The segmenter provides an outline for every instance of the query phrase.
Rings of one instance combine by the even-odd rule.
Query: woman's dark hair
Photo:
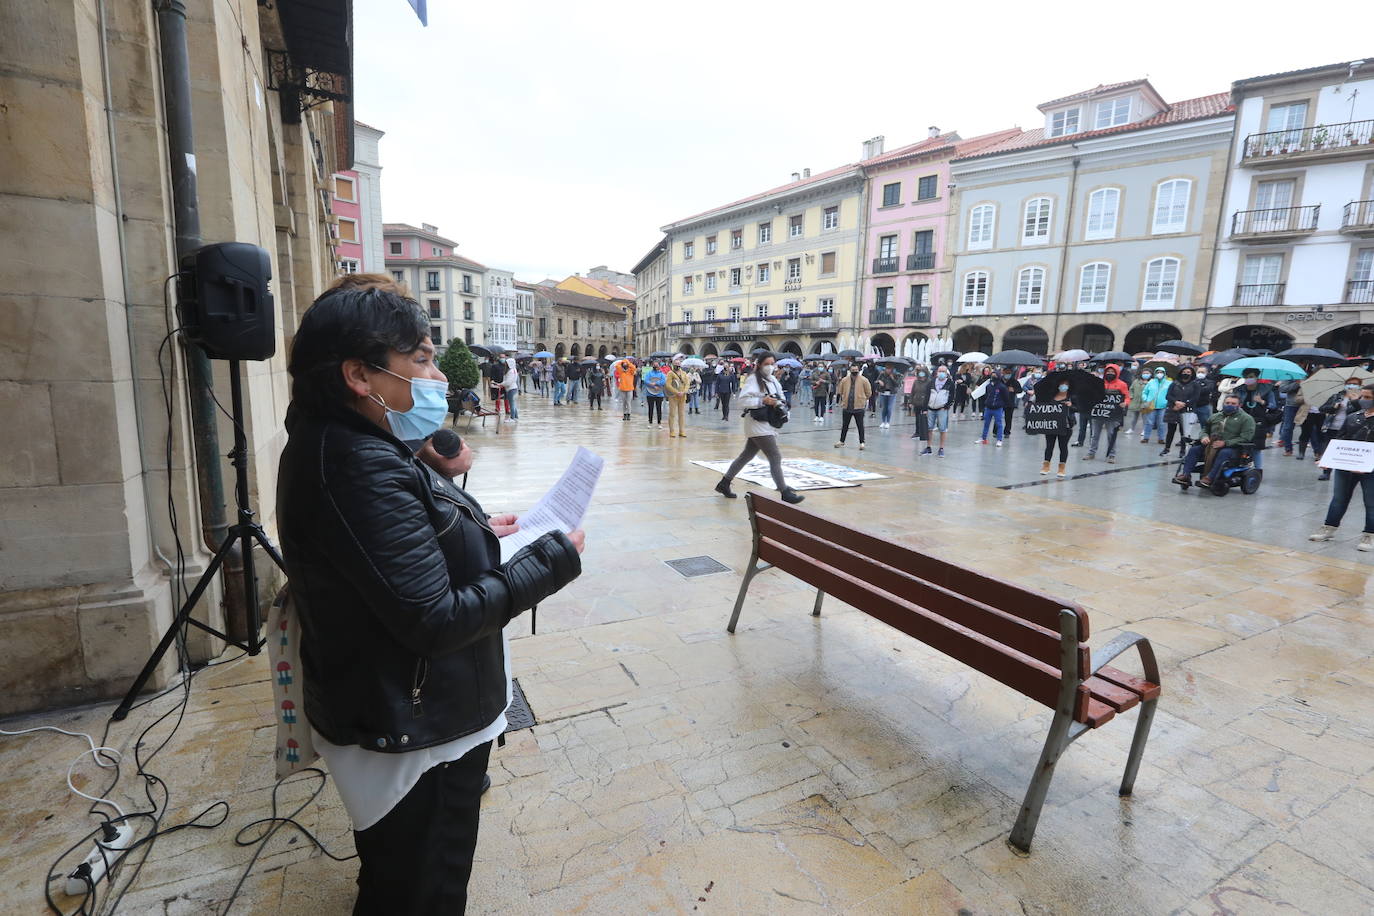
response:
[[[378,287],[357,288],[346,286],[325,291],[305,312],[292,342],[288,370],[292,378],[292,403],[300,410],[323,413],[348,403],[351,394],[344,382],[340,367],[345,360],[358,359],[370,365],[386,367],[391,349],[404,354],[414,351],[429,334],[429,322],[417,302],[392,290]]]
[[[754,355],[753,368],[758,370],[766,359],[773,358],[776,360],[775,354],[769,351],[759,351]]]

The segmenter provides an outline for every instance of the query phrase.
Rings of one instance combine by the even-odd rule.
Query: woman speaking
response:
[[[279,530],[294,603],[300,616],[305,715],[349,813],[361,863],[354,914],[462,913],[478,830],[479,805],[491,743],[503,731],[510,690],[503,625],[579,576],[583,532],[546,534],[502,564],[497,536],[515,531],[513,517],[489,519],[474,499],[416,459],[408,445],[432,436],[446,416],[446,378],[436,367],[427,318],[415,301],[390,288],[342,288],[327,291],[303,315],[290,355],[292,399],[278,481]]]

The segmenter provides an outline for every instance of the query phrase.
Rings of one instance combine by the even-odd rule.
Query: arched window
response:
[[[971,271],[965,275],[963,290],[963,313],[968,314],[981,314],[986,310],[989,280],[989,275],[987,271]]]
[[[1152,233],[1156,234],[1186,232],[1192,181],[1188,179],[1173,179],[1160,183],[1157,187]]]
[[[1078,298],[1078,311],[1104,311],[1107,306],[1111,274],[1111,265],[1105,262],[1095,262],[1084,265],[1081,270]]]
[[[1171,257],[1162,257],[1148,261],[1142,304],[1142,308],[1171,308],[1175,305],[1180,264],[1180,259]]]
[[[1088,240],[1108,239],[1116,237],[1120,195],[1118,188],[1101,188],[1092,192],[1089,196],[1084,238]]]
[[[984,249],[992,247],[995,216],[995,206],[991,204],[982,204],[971,208],[969,218],[968,243],[968,249]]]
[[[1025,204],[1023,227],[1023,244],[1041,244],[1047,242],[1049,237],[1051,210],[1051,200],[1045,197],[1031,199]]]
[[[1019,271],[1016,302],[1015,308],[1017,312],[1037,312],[1042,311],[1046,271],[1041,267],[1027,267]]]

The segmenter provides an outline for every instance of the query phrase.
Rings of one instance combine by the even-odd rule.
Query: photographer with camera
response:
[[[775,359],[772,353],[762,352],[755,357],[754,370],[741,385],[738,401],[743,408],[746,445],[714,489],[727,498],[737,498],[729,485],[737,474],[761,451],[767,458],[773,480],[783,500],[793,504],[802,502],[804,497],[788,486],[783,472],[781,455],[777,442],[777,429],[786,423],[788,418],[781,385],[774,377]]]

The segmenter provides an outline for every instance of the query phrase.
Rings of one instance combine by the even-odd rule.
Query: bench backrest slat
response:
[[[1062,675],[1057,668],[1006,646],[987,636],[931,612],[889,592],[881,586],[866,581],[846,570],[837,569],[798,550],[763,536],[758,542],[758,558],[865,612],[869,615],[982,672],[1028,697],[1051,708],[1057,707]],[[1081,687],[1076,697],[1074,719],[1080,720],[1087,714],[1088,692]]]
[[[769,517],[842,545],[891,567],[905,571],[928,582],[958,593],[967,598],[1026,620],[1058,634],[1060,610],[1069,609],[1078,617],[1078,642],[1085,642],[1089,637],[1088,617],[1081,607],[999,580],[958,564],[936,558],[770,498],[755,492],[747,495],[751,513],[760,518]]]

